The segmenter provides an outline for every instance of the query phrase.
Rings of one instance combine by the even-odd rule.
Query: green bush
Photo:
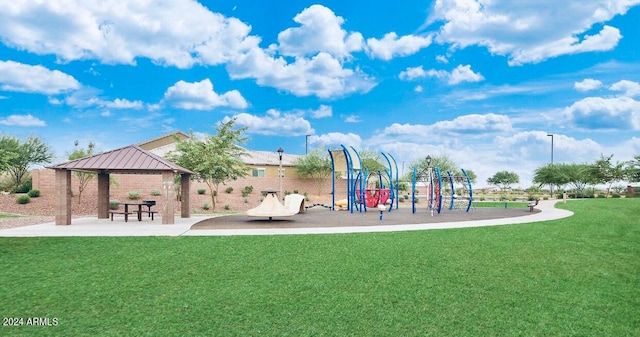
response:
[[[295,189],[293,191],[294,194],[299,194],[299,190]]]
[[[128,199],[132,200],[136,200],[140,199],[141,195],[141,192],[139,191],[129,191],[127,194]]]
[[[202,189],[198,189],[197,192],[199,195],[204,195],[206,191],[207,190],[200,188]]]
[[[201,207],[205,210],[209,210],[211,208],[209,204],[207,203],[203,203],[205,204]]]
[[[225,189],[225,193],[229,194],[233,192],[233,187],[228,187]]]
[[[32,178],[30,177],[17,187],[13,187],[11,190],[12,193],[26,193],[32,189]]]
[[[150,191],[150,195],[155,196],[159,196],[161,195],[161,191],[157,189],[153,189]]]
[[[31,189],[33,190],[30,190],[27,194],[29,197],[34,198],[39,197],[40,195],[40,191],[36,189]]]
[[[16,203],[19,204],[26,204],[30,202],[30,197],[27,195],[23,195],[16,197]]]
[[[119,207],[120,200],[110,200],[109,203],[109,209],[113,210],[117,210]]]
[[[243,199],[244,204],[245,203],[249,203],[249,199],[246,197],[244,198]]]
[[[241,193],[243,197],[247,197],[248,195],[252,193],[253,189],[253,186],[251,185],[247,186],[245,186],[241,192]]]
[[[225,210],[230,210],[231,208],[229,204],[225,204],[224,207]]]
[[[621,198],[621,195],[618,193],[613,193],[611,197],[614,198]]]

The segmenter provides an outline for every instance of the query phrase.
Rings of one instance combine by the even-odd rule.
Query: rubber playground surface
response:
[[[395,209],[390,212],[384,211],[380,220],[380,212],[376,209],[370,209],[366,212],[334,211],[320,207],[315,207],[293,216],[287,217],[274,217],[271,221],[267,218],[250,217],[243,214],[223,216],[205,219],[192,225],[190,230],[233,229],[256,229],[336,227],[373,226],[384,226],[439,223],[459,222],[509,218],[531,215],[541,211],[535,208],[532,214],[528,208],[481,208],[473,209],[468,212],[461,210],[443,210],[440,214],[435,213],[432,217],[427,209],[418,209],[415,214],[408,208]]]

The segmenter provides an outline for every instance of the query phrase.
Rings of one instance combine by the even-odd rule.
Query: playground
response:
[[[229,215],[205,219],[191,226],[191,230],[222,229],[241,229],[296,228],[372,226],[386,226],[420,224],[433,224],[455,222],[467,222],[496,219],[514,218],[532,215],[528,208],[479,208],[472,212],[457,211],[449,212],[443,212],[435,216],[431,216],[423,209],[414,214],[411,208],[402,208],[389,212],[384,210],[380,220],[380,211],[372,209],[366,212],[353,214],[348,211],[334,211],[324,208],[311,208],[306,211],[289,217],[274,217],[271,221],[267,218],[259,218],[251,217],[245,214]],[[533,214],[540,212],[539,208],[534,210]]]
[[[213,218],[197,223],[191,229],[283,228],[335,227],[354,226],[374,226],[400,224],[419,224],[423,223],[468,221],[515,217],[528,214],[521,209],[481,210],[472,209],[473,191],[470,177],[465,170],[461,169],[461,175],[457,176],[448,171],[444,175],[438,167],[432,167],[430,155],[425,158],[426,168],[413,167],[411,178],[410,209],[400,209],[400,179],[397,162],[390,153],[380,152],[380,158],[384,164],[377,161],[378,167],[366,167],[360,153],[352,146],[340,145],[340,148],[328,151],[331,162],[331,204],[306,206],[302,195],[277,196],[278,191],[271,189],[263,191],[264,196],[260,205],[247,211],[244,215],[237,215]],[[418,198],[426,198],[426,209],[420,210],[418,206]],[[344,180],[346,188],[341,190],[336,187],[338,178]],[[313,206],[323,206],[315,210]],[[529,213],[534,211],[532,206]],[[279,201],[284,200],[284,205]]]

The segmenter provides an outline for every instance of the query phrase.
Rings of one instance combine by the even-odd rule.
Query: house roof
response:
[[[267,151],[260,151],[246,150],[247,154],[242,158],[244,163],[248,165],[256,165],[275,166],[279,166],[279,157],[277,152]],[[291,154],[283,153],[282,158],[282,166],[295,166],[295,161],[301,156]]]
[[[49,167],[53,169],[64,169],[80,171],[99,172],[120,173],[157,174],[163,172],[170,171],[182,173],[194,173],[149,151],[146,151],[135,145],[132,145],[88,157],[66,162]]]
[[[181,131],[174,131],[174,132],[160,136],[156,138],[148,140],[138,144],[139,147],[145,150],[150,150],[160,148],[175,143],[175,138],[184,139],[182,140],[189,138],[189,136]]]

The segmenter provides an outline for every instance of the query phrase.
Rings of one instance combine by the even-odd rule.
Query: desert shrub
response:
[[[253,189],[253,186],[251,185],[247,186],[246,186],[242,189],[241,193],[243,197],[247,197],[248,195],[252,193]]]
[[[128,199],[132,200],[136,200],[140,199],[141,195],[141,192],[139,191],[129,191],[127,194]]]
[[[198,189],[197,192],[199,195],[204,195],[206,191],[205,189],[201,188],[202,189]]]
[[[150,191],[150,195],[155,196],[159,196],[161,195],[161,191],[157,189],[153,189]]]
[[[233,187],[228,187],[225,189],[225,193],[230,194],[233,192]]]
[[[119,207],[120,200],[110,200],[109,203],[109,209],[113,210],[117,210]]]
[[[30,197],[33,198],[39,197],[40,195],[40,191],[37,189],[33,189],[31,190],[26,194]]]
[[[294,194],[299,194],[299,190],[295,189],[293,191]]]
[[[202,207],[202,209],[207,210],[208,210],[212,207],[208,204],[210,203],[204,203]]]
[[[230,210],[231,208],[229,204],[225,204],[224,207],[225,210]]]
[[[249,199],[246,197],[244,198],[243,199],[244,204],[245,203],[249,203]]]
[[[21,195],[17,197],[16,198],[16,203],[19,204],[26,204],[30,202],[30,197],[27,195]]]
[[[12,193],[26,193],[32,189],[32,178],[30,177],[27,179],[21,184],[17,187],[13,187],[11,190]]]

